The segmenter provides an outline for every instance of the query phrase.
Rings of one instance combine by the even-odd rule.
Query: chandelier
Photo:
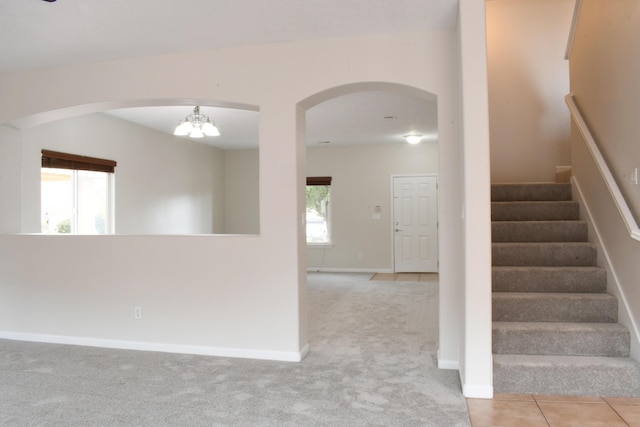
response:
[[[174,132],[174,135],[179,136],[188,136],[192,138],[201,138],[204,136],[219,136],[220,134],[218,129],[210,118],[204,114],[200,114],[200,106],[195,106],[193,113],[189,114],[185,119],[180,121]]]

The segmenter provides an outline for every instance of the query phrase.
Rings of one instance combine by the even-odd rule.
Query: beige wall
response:
[[[570,118],[564,103],[564,97],[569,91],[569,78],[568,63],[564,58],[575,0],[494,0],[486,2],[489,82],[490,135],[491,139],[491,182],[530,182],[555,181],[555,166],[570,165]]]
[[[595,0],[583,0],[570,59],[571,75],[571,86],[577,105],[585,119],[616,181],[636,218],[636,223],[640,217],[640,187],[629,182],[630,169],[640,166],[640,145],[637,140],[640,133],[640,122],[637,115],[640,110],[640,43],[640,6],[636,0],[611,0],[606,2]],[[640,242],[631,238],[596,166],[587,150],[579,133],[575,128],[572,132],[574,176],[591,214],[595,233],[590,236],[601,244],[599,263],[609,268],[609,292],[618,296],[620,307],[620,322],[630,328],[632,335],[632,357],[640,359],[639,331],[640,317],[640,288],[637,281],[640,276]]]
[[[637,0],[613,0],[606,2],[586,0],[583,4],[571,57],[571,89],[575,96],[576,103],[587,121],[591,130],[635,216],[636,220],[640,220],[640,185],[630,183],[630,173],[633,168],[640,168],[640,121],[637,116],[640,109],[640,85],[638,81],[640,70],[640,11]]]
[[[118,162],[115,177],[115,229],[117,234],[203,234],[220,233],[224,231],[224,194],[222,184],[224,177],[224,154],[221,150],[191,141],[178,138],[102,114],[91,114],[60,120],[26,129],[22,133],[22,168],[23,227],[13,232],[40,232],[40,151],[45,149],[114,160]]]
[[[441,283],[449,290],[459,289],[459,241],[446,239],[460,226],[457,218],[461,196],[457,180],[461,173],[455,154],[459,151],[456,31],[448,30],[244,47],[203,52],[121,60],[0,74],[0,92],[21,102],[0,102],[0,122],[48,121],[82,110],[99,111],[127,101],[180,100],[231,102],[260,108],[260,236],[46,236],[2,235],[0,243],[0,329],[28,337],[89,337],[103,345],[133,346],[294,360],[306,350],[306,247],[304,240],[304,179],[305,175],[304,110],[319,102],[315,94],[338,94],[340,87],[366,89],[370,87],[427,92],[438,96],[438,125],[440,142],[441,188],[446,188],[440,201],[440,228],[445,241],[440,254],[448,260],[441,272]],[[456,363],[460,324],[455,315],[441,328],[441,354]],[[79,266],[63,278],[50,276],[71,259]],[[458,309],[445,292],[440,313]],[[141,322],[133,319],[133,306],[141,305],[145,314]],[[341,64],[327,69],[326,63]]]
[[[413,146],[400,144],[386,145],[356,145],[332,147],[307,148],[306,155],[307,176],[332,176],[332,222],[333,242],[331,246],[307,246],[307,268],[311,270],[385,272],[392,271],[392,247],[390,217],[390,179],[392,175],[421,174],[438,174],[438,144],[432,142]],[[232,234],[238,231],[257,229],[259,220],[258,210],[253,209],[258,197],[257,177],[258,157],[258,150],[227,150],[225,154],[226,172],[225,176],[227,232]],[[379,220],[372,219],[374,206],[381,206],[382,214]],[[363,260],[358,259],[357,254],[363,254]]]
[[[18,131],[5,126],[0,126],[0,169],[0,207],[0,234],[7,233],[17,232],[21,231],[22,217],[21,219],[22,210],[21,193],[22,189],[21,176],[22,147],[21,144],[21,133]]]
[[[226,150],[224,155],[225,167],[224,183],[225,187],[225,201],[224,205],[225,219],[225,233],[232,234],[258,234],[260,228],[259,205],[259,150],[255,149],[245,150]]]
[[[464,285],[462,290],[441,289],[440,298],[445,293],[457,294],[454,301],[461,305],[458,312],[463,324],[460,342],[460,371],[465,397],[493,398],[492,374],[491,323],[491,257],[489,144],[487,54],[485,16],[485,3],[474,0],[460,0],[458,35],[460,62],[459,78],[461,102],[461,120],[459,127],[463,142],[459,158],[462,172],[459,180],[463,189],[459,214],[461,230],[459,236],[461,250],[458,254],[464,266],[457,272],[462,278]],[[448,166],[441,163],[441,173]],[[441,258],[440,268],[446,267]],[[445,316],[456,314],[453,310]],[[440,187],[440,194],[446,193]],[[440,339],[444,332],[441,328]]]
[[[316,147],[307,149],[307,176],[331,176],[333,180],[331,185],[332,245],[328,247],[322,246],[309,246],[307,250],[308,268],[312,270],[333,270],[392,271],[391,195],[390,180],[391,175],[416,174],[438,174],[438,144],[433,142],[426,142],[415,146],[397,144],[391,145],[358,145],[331,147]],[[381,206],[381,216],[379,220],[372,219],[374,206]],[[363,258],[358,260],[358,254],[362,254]]]

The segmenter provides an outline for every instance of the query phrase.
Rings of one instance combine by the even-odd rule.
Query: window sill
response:
[[[333,247],[333,244],[331,243],[307,243],[307,247],[310,248],[329,248]]]

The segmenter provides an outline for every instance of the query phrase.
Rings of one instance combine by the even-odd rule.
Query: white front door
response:
[[[393,177],[393,222],[394,244],[394,272],[438,272],[438,253],[437,230],[438,226],[437,211],[437,176],[411,176],[407,177]]]

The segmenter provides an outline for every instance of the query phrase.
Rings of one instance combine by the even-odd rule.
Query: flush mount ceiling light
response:
[[[188,115],[185,119],[180,121],[174,132],[174,135],[179,136],[188,136],[192,138],[201,138],[204,136],[219,136],[220,132],[210,118],[204,114],[200,114],[200,107],[196,106],[191,114]]]
[[[423,135],[419,134],[407,134],[409,135],[405,135],[404,137],[409,144],[417,144],[421,142],[423,137]]]

